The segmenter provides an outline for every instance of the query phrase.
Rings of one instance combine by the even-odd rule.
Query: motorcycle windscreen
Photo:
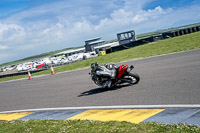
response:
[[[127,64],[123,65],[121,65],[118,70],[117,80],[118,79],[120,79],[124,72],[125,72],[127,68]]]

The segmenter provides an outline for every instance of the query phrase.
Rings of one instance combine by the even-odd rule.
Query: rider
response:
[[[97,62],[95,62],[91,64],[91,68],[93,72],[96,72],[96,75],[103,77],[109,78],[108,79],[108,81],[106,81],[105,87],[111,88],[114,84],[112,83],[115,81],[116,77],[116,69],[117,67],[113,64],[104,64],[103,66],[99,66]]]

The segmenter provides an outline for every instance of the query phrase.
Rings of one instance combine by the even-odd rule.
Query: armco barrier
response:
[[[27,75],[28,73],[28,69],[27,71],[23,71],[17,72],[7,74],[3,74],[1,75],[0,73],[0,78],[10,77],[20,75]],[[49,69],[51,67],[47,65],[45,67],[38,69],[34,70],[30,70],[29,69],[30,73],[34,73]],[[72,61],[68,63],[58,64],[53,64],[52,67],[55,67],[68,64],[75,62],[78,62],[76,61]]]
[[[161,34],[154,35],[149,37],[145,38],[129,43],[113,47],[110,48],[106,50],[106,52],[107,54],[113,52],[122,50],[136,46],[142,45],[148,43],[156,41],[165,39],[169,38],[183,35],[195,32],[200,31],[200,26],[196,26],[194,27],[188,28],[176,30],[177,31],[172,31],[164,32]]]
[[[200,31],[200,26],[199,26],[195,28],[198,30],[196,31]]]
[[[20,75],[27,75],[28,74],[28,70],[26,71],[15,72],[7,74],[3,74],[1,75],[0,73],[0,78],[10,77]],[[48,65],[43,66],[45,67],[38,69],[34,70],[30,70],[29,69],[30,73],[34,73],[45,70],[49,69],[51,67]],[[52,67],[55,67],[68,64],[79,61],[81,60],[76,60],[78,61],[72,61],[68,63],[58,64],[53,64]]]
[[[2,75],[0,75],[0,78],[10,77],[20,75],[27,75],[28,73],[28,71],[20,71],[22,72],[13,73]],[[35,70],[30,70],[29,69],[30,73],[34,73],[45,70],[49,69],[50,68],[47,67],[43,68]]]
[[[164,32],[163,34],[162,32],[163,39],[169,38],[173,37],[173,33],[171,32]]]

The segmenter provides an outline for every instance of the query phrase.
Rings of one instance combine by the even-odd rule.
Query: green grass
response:
[[[82,61],[54,68],[55,73],[60,72],[71,70],[74,70],[82,68],[89,67],[91,63],[96,61],[100,64],[113,63],[119,62],[127,60],[141,58],[153,56],[170,53],[176,52],[183,51],[200,48],[200,32],[196,32],[194,33],[185,35],[167,39],[154,42],[135,47],[129,49],[111,53],[104,56],[98,56],[98,57]],[[0,82],[3,81],[18,79],[27,77],[27,75],[23,75],[21,76],[17,76],[2,78],[1,77]],[[32,74],[32,76],[47,74],[50,74],[50,70],[47,70]]]
[[[200,131],[200,127],[182,124],[171,125],[169,124],[148,123],[132,124],[134,123],[124,122],[118,122],[114,121],[106,122],[95,121],[83,120],[22,120],[24,121],[16,120],[18,121],[13,121],[9,122],[5,121],[0,121],[0,133],[31,133],[29,132],[36,133],[45,133],[49,132],[54,133],[60,133],[64,132],[75,133],[106,133],[104,132],[115,133],[153,133],[151,132],[158,133],[163,133],[161,132],[170,133],[199,133]]]

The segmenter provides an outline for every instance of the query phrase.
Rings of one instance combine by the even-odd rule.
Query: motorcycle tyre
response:
[[[140,77],[139,76],[137,73],[129,73],[125,76],[130,76],[134,78],[135,80],[136,78],[136,81],[132,83],[133,82],[128,82],[133,85],[138,83],[140,81]]]

